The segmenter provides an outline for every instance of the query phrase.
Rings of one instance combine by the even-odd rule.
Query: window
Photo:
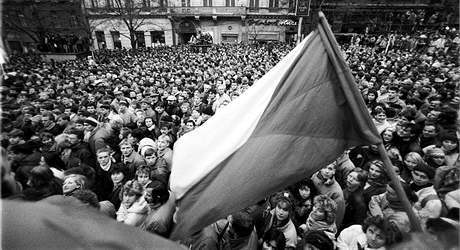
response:
[[[136,38],[137,48],[140,48],[145,47],[145,39],[144,32],[142,31],[136,31]]]
[[[154,44],[159,44],[157,43],[164,44],[165,44],[165,32],[163,31],[152,31],[150,32],[152,45],[150,46],[154,47]]]
[[[150,0],[144,0],[142,1],[143,5],[141,5],[145,8],[150,8],[151,7],[150,4]]]
[[[98,0],[91,0],[91,7],[94,8],[98,8]]]
[[[112,41],[113,39],[114,48],[116,48],[121,49],[122,47],[120,37],[120,33],[117,31],[111,31]]]
[[[279,6],[279,0],[269,0],[269,8],[278,8]]]
[[[70,18],[70,27],[77,27],[78,25],[78,20],[77,16],[73,15],[71,15]]]
[[[167,0],[159,0],[159,7],[162,8],[166,7],[167,5]]]
[[[212,0],[203,0],[203,6],[206,7],[211,7],[212,5]]]
[[[229,7],[235,7],[235,0],[226,0],[226,6]]]
[[[106,44],[105,39],[104,31],[95,31],[96,38],[97,44],[99,49],[103,49],[106,48]]]
[[[106,7],[109,8],[109,9],[114,7],[114,5],[113,0],[106,0]]]
[[[19,13],[17,14],[19,22],[21,26],[27,26],[27,21],[26,23],[25,16],[23,14]]]
[[[236,34],[222,34],[222,43],[237,43],[238,41],[238,35]]]
[[[259,6],[259,0],[250,0],[250,4],[249,2],[250,6],[248,7],[253,8],[258,8]]]
[[[190,0],[181,0],[182,6],[183,7],[190,7]]]

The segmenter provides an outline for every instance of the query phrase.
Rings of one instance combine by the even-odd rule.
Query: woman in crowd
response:
[[[281,231],[284,235],[286,239],[286,249],[295,249],[297,242],[297,234],[295,226],[291,219],[291,217],[293,210],[293,205],[291,200],[283,195],[277,197],[275,208],[271,210],[266,219],[266,222],[264,228],[264,235],[270,230],[277,230]]]
[[[128,168],[121,163],[118,163],[114,164],[110,171],[111,181],[112,179],[113,186],[112,190],[109,196],[109,200],[115,207],[117,209],[119,208],[122,201],[121,195],[124,184],[128,181],[128,172],[129,172]]]
[[[386,189],[386,186],[388,182],[388,178],[384,170],[383,162],[379,160],[374,160],[367,165],[369,165],[368,170],[368,176],[366,184],[365,183],[363,193],[364,203],[368,204],[372,196],[384,193]]]
[[[137,227],[141,226],[147,216],[149,211],[149,207],[147,203],[144,198],[144,189],[142,185],[136,181],[130,180],[123,185],[123,189],[120,193],[120,197],[122,201],[121,205],[117,212],[117,221],[121,222],[125,224]]]

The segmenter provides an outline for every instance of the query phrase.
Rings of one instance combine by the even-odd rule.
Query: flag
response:
[[[179,200],[176,218],[177,223],[172,235],[172,239],[181,239],[234,212],[254,204],[265,197],[306,177],[335,160],[346,149],[354,146],[380,143],[380,138],[371,120],[364,103],[345,62],[341,56],[333,36],[323,16],[323,22],[273,68],[242,95],[217,113],[200,127],[180,138],[174,147],[170,187]]]

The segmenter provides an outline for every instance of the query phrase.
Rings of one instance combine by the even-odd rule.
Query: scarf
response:
[[[318,216],[317,217],[315,213],[310,213],[310,214],[307,219],[306,224],[307,228],[306,232],[310,231],[315,230],[332,232],[335,235],[337,232],[337,228],[335,222],[333,222],[330,224],[323,220],[324,218]]]
[[[410,185],[410,188],[415,192],[417,192],[422,189],[428,187],[432,185],[431,183],[428,183],[424,185],[420,186],[419,186],[414,182],[413,181]]]

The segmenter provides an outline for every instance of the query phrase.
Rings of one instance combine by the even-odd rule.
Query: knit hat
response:
[[[84,122],[85,123],[87,123],[95,127],[98,126],[98,121],[91,117],[89,117],[85,119]]]

